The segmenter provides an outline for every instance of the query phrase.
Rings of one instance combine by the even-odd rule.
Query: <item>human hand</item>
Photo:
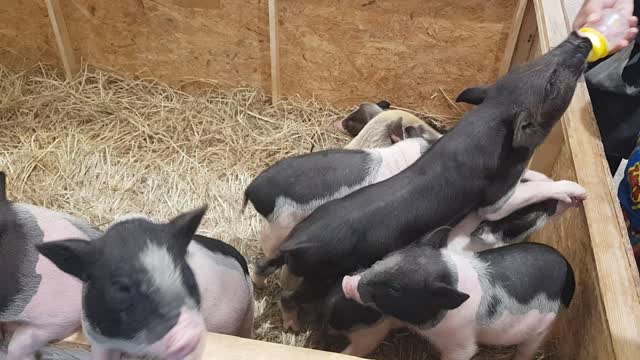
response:
[[[624,17],[627,17],[629,22],[629,27],[623,39],[613,46],[609,53],[610,54],[614,53],[629,45],[630,42],[635,38],[638,33],[638,21],[637,17],[633,16],[633,10],[634,4],[633,0],[586,0],[580,10],[574,22],[573,27],[574,30],[578,30],[587,24],[599,21],[603,10],[608,9],[614,9]]]

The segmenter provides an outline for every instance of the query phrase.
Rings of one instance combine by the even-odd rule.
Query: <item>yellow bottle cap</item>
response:
[[[592,45],[592,49],[587,59],[588,62],[594,62],[608,55],[609,49],[609,45],[607,40],[605,36],[601,33],[595,29],[587,27],[579,29],[579,32],[585,36],[591,41]]]

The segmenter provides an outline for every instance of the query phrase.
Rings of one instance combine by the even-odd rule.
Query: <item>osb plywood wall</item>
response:
[[[493,80],[496,75],[513,14],[515,0],[279,0],[282,88],[284,94],[314,95],[341,106],[350,106],[364,100],[387,98],[396,104],[439,114],[454,114],[439,90],[453,97],[466,86]],[[128,73],[144,73],[176,85],[185,78],[208,78],[236,84],[244,83],[270,90],[267,0],[62,0],[62,7],[75,53],[85,61]],[[26,66],[38,60],[59,63],[43,0],[0,0],[0,63]]]

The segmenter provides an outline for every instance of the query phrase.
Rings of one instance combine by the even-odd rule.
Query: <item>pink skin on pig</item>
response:
[[[586,199],[587,193],[583,187],[576,183],[571,181],[562,180],[553,182],[545,181],[531,181],[518,183],[512,193],[507,195],[505,203],[499,207],[492,206],[478,210],[479,214],[486,220],[495,221],[503,218],[515,211],[529,205],[549,199],[553,199],[567,203],[572,203],[574,199],[578,200],[582,200]]]
[[[14,332],[8,348],[8,354],[6,360],[22,360],[32,358],[35,352],[51,341],[65,338],[71,335],[80,328],[81,304],[81,295],[82,283],[75,278],[61,271],[49,260],[39,254],[36,266],[36,271],[42,278],[37,292],[20,316],[20,324]],[[47,242],[71,237],[83,239],[87,239],[86,235],[58,213],[50,210],[29,205],[21,204],[16,204],[20,209],[27,210],[36,218],[38,225],[44,232],[43,241]]]
[[[381,182],[401,172],[412,164],[422,155],[421,148],[424,149],[425,145],[425,140],[421,138],[411,138],[397,143],[390,147],[374,149],[368,151],[379,153],[382,157],[382,165],[378,172],[375,182]]]
[[[197,243],[193,242],[189,246],[189,251],[187,257],[187,262],[193,271],[201,294],[201,304],[200,308],[208,331],[212,332],[251,338],[253,334],[254,311],[253,306],[253,291],[251,281],[245,274],[239,264],[234,259],[210,252]]]

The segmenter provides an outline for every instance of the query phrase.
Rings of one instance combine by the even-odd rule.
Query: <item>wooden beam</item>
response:
[[[518,44],[518,40],[523,24],[523,19],[525,14],[525,10],[530,0],[518,0],[518,1],[511,26],[511,30],[507,42],[501,66],[499,70],[499,76],[506,74],[510,70],[514,53]]]
[[[583,256],[592,258],[593,265],[588,274],[577,274],[579,278],[588,276],[595,285],[590,291],[588,308],[604,312],[606,331],[596,339],[581,338],[580,343],[588,347],[588,358],[626,360],[637,359],[640,349],[640,281],[616,194],[612,190],[612,178],[605,158],[598,128],[594,117],[586,84],[582,78],[578,83],[574,97],[561,122],[565,150],[575,173],[575,180],[588,190],[588,198],[583,205],[584,218],[588,229],[588,239],[578,238],[569,228],[563,235],[576,243],[572,246],[585,246],[587,250]],[[536,8],[541,49],[543,53],[556,46],[568,36],[576,7],[573,0],[533,0]],[[577,356],[567,354],[573,350],[569,348],[561,358]],[[584,280],[577,285],[590,285]]]
[[[335,353],[260,341],[220,334],[208,333],[206,337],[206,345],[202,352],[201,360],[217,360],[221,359],[228,360],[295,360],[299,359],[312,360],[362,360],[361,358]],[[89,350],[89,343],[82,333],[78,333],[55,345],[60,349],[74,349]]]
[[[50,20],[59,52],[65,72],[67,80],[71,80],[78,72],[77,62],[76,62],[66,25],[64,19],[62,10],[60,6],[59,0],[45,0],[47,7]]]
[[[269,5],[269,19],[270,41],[271,68],[272,98],[272,102],[274,103],[278,101],[281,95],[280,70],[279,38],[279,30],[278,7],[278,0],[269,0],[268,7]]]

